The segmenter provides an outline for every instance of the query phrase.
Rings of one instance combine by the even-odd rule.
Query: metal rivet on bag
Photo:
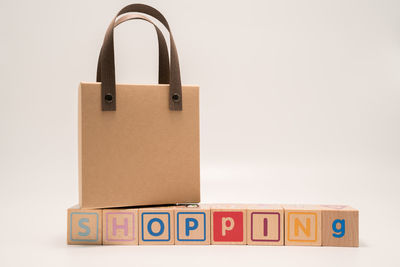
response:
[[[105,100],[107,103],[111,103],[113,100],[113,96],[110,94],[106,94],[105,96]]]
[[[174,93],[172,96],[172,100],[175,102],[178,102],[180,99],[180,95],[178,93]]]

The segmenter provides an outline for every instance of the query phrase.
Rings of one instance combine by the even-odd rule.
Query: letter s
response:
[[[89,219],[87,218],[81,218],[78,222],[79,227],[85,230],[85,232],[78,232],[78,235],[81,236],[88,236],[90,234],[90,230],[89,226],[88,226],[83,223],[88,223],[89,221]]]

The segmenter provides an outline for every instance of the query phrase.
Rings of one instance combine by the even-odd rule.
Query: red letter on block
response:
[[[243,212],[219,212],[215,211],[213,215],[213,235],[214,241],[237,242],[243,241]]]

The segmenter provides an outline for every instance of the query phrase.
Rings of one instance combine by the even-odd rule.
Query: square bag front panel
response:
[[[101,83],[81,83],[79,89],[79,185],[80,205],[84,208],[97,208],[148,205],[183,203],[195,203],[200,201],[199,114],[199,86],[182,86],[182,91],[184,102],[183,111],[171,111],[168,106],[169,85],[136,85],[116,84],[117,108],[114,112],[103,112],[101,106]]]

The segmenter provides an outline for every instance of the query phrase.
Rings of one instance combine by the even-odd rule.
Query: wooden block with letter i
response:
[[[180,205],[175,208],[175,245],[210,245],[210,206],[203,204],[187,204],[185,205]]]
[[[173,245],[175,240],[174,233],[174,206],[169,207],[149,208],[139,208],[139,245]]]
[[[247,210],[247,245],[271,245],[282,246],[284,243],[284,211],[281,205],[270,205],[264,204],[256,205],[248,205]]]
[[[103,212],[103,245],[138,245],[138,209],[104,209]]]
[[[353,208],[348,206],[336,205],[321,205],[322,211],[322,245],[325,246],[355,247],[359,247],[359,211]]]
[[[321,209],[319,206],[311,205],[283,205],[285,212],[285,245],[302,246],[321,246],[321,230],[322,226],[321,221]]]
[[[242,204],[234,205],[236,204],[218,204],[216,205],[211,205],[211,244],[215,245],[222,244],[239,245],[243,245],[247,243],[246,236],[246,206]]]
[[[80,209],[79,206],[75,206],[67,210],[68,215],[67,232],[67,243],[72,245],[73,244],[102,245],[102,210],[98,209]]]

